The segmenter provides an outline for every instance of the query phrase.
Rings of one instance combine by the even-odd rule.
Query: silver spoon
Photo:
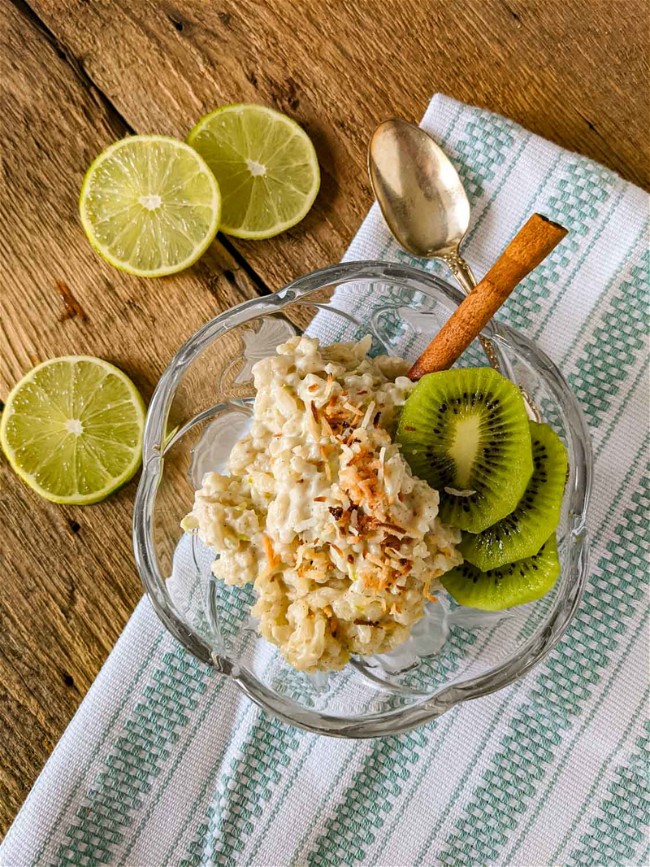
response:
[[[398,118],[394,118],[380,124],[373,133],[368,147],[368,171],[375,195],[389,229],[400,245],[418,258],[439,259],[445,262],[465,294],[470,294],[478,284],[469,265],[460,254],[460,247],[469,227],[470,217],[470,204],[458,173],[444,152],[426,132],[416,125]],[[478,337],[491,367],[512,374],[507,361],[488,338]],[[522,387],[522,392],[529,416],[536,421],[541,421],[540,411]]]
[[[460,178],[454,167],[443,151],[427,133],[417,126],[401,119],[394,118],[380,124],[373,133],[368,150],[368,170],[375,195],[389,229],[400,245],[417,257],[427,259],[439,259],[445,262],[466,295],[478,285],[470,267],[460,254],[460,246],[467,232],[470,219],[470,205]],[[479,338],[491,365],[498,370],[500,366],[495,350],[489,339]]]

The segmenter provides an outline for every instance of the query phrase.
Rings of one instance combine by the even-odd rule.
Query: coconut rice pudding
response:
[[[183,521],[184,529],[197,532],[201,540],[219,554],[212,567],[215,576],[230,585],[253,584],[258,599],[251,613],[259,619],[259,633],[278,647],[288,662],[297,669],[308,672],[342,669],[352,654],[367,655],[387,652],[408,638],[411,626],[422,616],[426,602],[433,599],[440,575],[463,561],[456,548],[461,532],[439,522],[437,491],[413,475],[392,438],[400,408],[415,385],[405,376],[409,363],[396,357],[367,357],[372,338],[321,347],[317,338],[295,337],[278,347],[275,355],[258,362],[253,369],[256,392],[251,430],[231,450],[227,475],[208,473],[195,497],[194,509]]]

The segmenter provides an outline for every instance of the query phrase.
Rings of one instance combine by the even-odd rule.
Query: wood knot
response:
[[[88,322],[88,316],[83,308],[67,285],[61,281],[55,281],[55,289],[62,298],[64,306],[64,312],[59,321],[65,321],[74,318],[78,316],[84,322]]]

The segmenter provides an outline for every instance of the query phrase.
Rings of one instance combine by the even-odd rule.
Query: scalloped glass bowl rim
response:
[[[243,669],[227,657],[220,655],[179,615],[164,589],[165,583],[158,566],[153,533],[153,517],[156,493],[163,469],[163,454],[172,442],[165,440],[167,419],[176,388],[185,370],[213,340],[235,327],[261,316],[279,312],[285,305],[335,284],[375,279],[402,282],[424,292],[428,288],[457,304],[464,298],[459,289],[429,273],[409,266],[378,261],[359,261],[329,266],[298,278],[274,294],[247,301],[228,310],[206,323],[178,350],[161,377],[149,405],[143,441],[143,468],[134,507],[133,539],[136,562],[144,586],[155,611],[169,632],[196,658],[232,678],[246,696],[287,723],[324,735],[364,738],[397,734],[433,720],[460,702],[487,695],[520,679],[552,650],[566,630],[573,617],[586,583],[588,564],[588,542],[586,516],[592,481],[593,460],[588,429],[579,404],[559,370],[546,354],[527,338],[505,325],[492,321],[482,334],[512,348],[529,363],[543,379],[563,411],[571,429],[574,453],[570,455],[575,474],[569,533],[572,538],[569,565],[574,575],[563,596],[559,594],[546,618],[524,645],[499,665],[482,674],[462,682],[443,686],[423,702],[404,708],[353,718],[330,715],[291,704],[260,682],[250,671]],[[173,442],[183,434],[178,431]]]

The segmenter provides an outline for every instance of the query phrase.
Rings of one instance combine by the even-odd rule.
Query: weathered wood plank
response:
[[[323,168],[323,188],[313,213],[296,229],[267,243],[238,243],[240,252],[273,289],[297,274],[339,258],[371,201],[364,167],[367,138],[376,122],[394,113],[418,119],[432,93],[441,90],[508,115],[538,133],[602,161],[633,181],[647,184],[645,147],[648,116],[648,42],[645,0],[464,0],[452,3],[442,0],[368,0],[364,2],[284,0],[137,0],[29,0],[60,42],[56,51],[9,2],[0,6],[0,122],[3,136],[0,217],[0,398],[31,363],[66,351],[100,354],[124,368],[148,396],[168,357],[184,338],[217,309],[252,295],[255,287],[224,249],[216,244],[198,268],[181,277],[152,283],[121,275],[94,257],[76,221],[76,196],[86,164],[110,141],[132,129],[184,135],[200,115],[220,103],[247,100],[269,103],[297,118],[314,138]],[[5,829],[123,625],[140,592],[129,546],[133,485],[101,505],[80,510],[50,506],[28,492],[0,460],[3,590],[0,602],[0,833]],[[111,98],[114,110],[91,82]]]
[[[127,132],[123,123],[94,90],[85,86],[28,19],[11,4],[0,5],[0,122],[3,128],[0,185],[0,400],[31,365],[54,355],[87,353],[104,357],[127,371],[147,398],[167,361],[185,338],[217,311],[256,294],[253,285],[223,248],[216,244],[198,269],[174,279],[147,282],[119,273],[97,258],[86,241],[77,220],[77,198],[85,166],[106,144]],[[2,577],[0,607],[0,833],[6,827],[111,648],[141,593],[131,548],[131,518],[134,484],[96,507],[66,508],[49,504],[29,492],[0,457],[0,538]]]
[[[238,248],[273,289],[300,273],[339,259],[371,201],[365,170],[365,148],[374,124],[395,113],[418,119],[435,90],[502,112],[544,136],[593,157],[640,183],[645,177],[644,147],[648,113],[646,30],[638,25],[646,16],[644,0],[618,0],[614,17],[610,0],[509,0],[417,3],[400,0],[368,0],[362,4],[338,0],[261,2],[257,0],[223,0],[207,3],[197,0],[84,2],[80,0],[33,0],[33,6],[137,131],[159,131],[183,136],[203,113],[226,102],[259,101],[277,106],[299,120],[315,140],[323,170],[322,192],[313,211],[301,226],[269,242],[237,243]]]

